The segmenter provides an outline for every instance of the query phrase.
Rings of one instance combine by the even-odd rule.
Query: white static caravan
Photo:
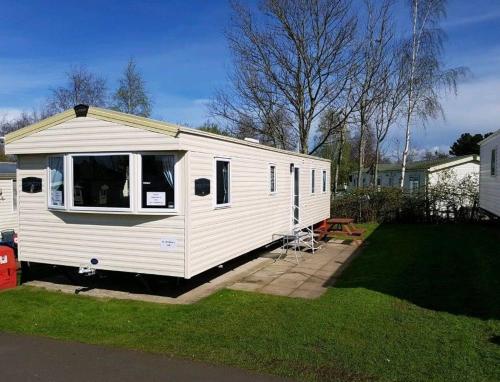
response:
[[[480,142],[480,153],[481,157],[480,172],[480,201],[479,203],[481,208],[489,213],[500,217],[500,177],[499,170],[500,162],[499,158],[500,152],[500,129],[497,132]]]
[[[293,228],[307,227],[330,216],[330,161],[273,148],[250,142],[107,110],[81,105],[70,110],[10,134],[6,138],[6,153],[18,155],[19,211],[19,257],[23,261],[79,267],[87,267],[93,259],[95,269],[162,275],[188,278],[273,241],[273,234],[289,232]]]
[[[478,176],[480,163],[480,158],[476,155],[465,155],[456,157],[419,161],[408,163],[405,174],[404,189],[409,192],[420,190],[425,190],[427,186],[435,186],[440,180],[442,181],[445,174],[451,175],[454,181],[458,183],[470,176]],[[377,186],[384,187],[399,187],[401,176],[401,164],[380,164],[378,173]],[[363,188],[371,185],[373,181],[373,168],[368,168],[363,170],[362,183]],[[357,187],[357,172],[352,172],[349,178],[349,189]]]
[[[16,174],[16,163],[6,162],[0,162],[0,231],[9,230],[13,230],[17,231],[18,226],[17,209],[17,197]]]

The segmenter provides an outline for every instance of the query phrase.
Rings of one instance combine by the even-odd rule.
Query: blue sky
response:
[[[134,56],[144,76],[154,101],[154,117],[197,127],[208,118],[206,104],[216,89],[225,85],[231,62],[224,35],[229,19],[230,12],[227,0],[195,1],[50,1],[4,0],[0,17],[0,114],[14,115],[40,105],[49,93],[49,89],[64,82],[64,75],[72,66],[83,65],[107,78],[109,87],[114,88],[121,71],[130,56]],[[500,0],[450,0],[448,10],[448,18],[443,25],[447,35],[445,62],[448,66],[466,65],[471,69],[473,76],[460,86],[458,97],[450,96],[443,100],[447,120],[430,121],[425,129],[419,128],[414,137],[414,147],[446,149],[463,131],[482,132],[500,129]],[[393,134],[391,145],[397,145],[397,134]]]

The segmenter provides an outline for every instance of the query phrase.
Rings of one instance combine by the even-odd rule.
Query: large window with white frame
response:
[[[175,200],[175,193],[176,181],[175,172],[176,156],[173,154],[142,154],[141,159],[141,209],[175,209],[176,205]]]
[[[65,169],[64,158],[63,154],[58,156],[53,156],[49,157],[48,162],[49,174],[48,178],[49,182],[48,203],[49,207],[54,208],[65,208]]]
[[[277,191],[277,186],[276,169],[276,165],[274,164],[270,164],[269,167],[269,190],[271,194],[275,194]]]
[[[48,160],[48,208],[69,211],[136,213],[163,213],[168,214],[177,213],[177,173],[178,157],[175,153],[165,152],[161,153],[110,153],[72,154],[50,156]]]
[[[73,208],[131,209],[130,186],[130,154],[94,154],[92,155],[72,155],[72,186]]]
[[[216,198],[215,203],[217,207],[229,206],[231,201],[230,191],[230,161],[227,159],[216,158],[215,163],[215,180]]]

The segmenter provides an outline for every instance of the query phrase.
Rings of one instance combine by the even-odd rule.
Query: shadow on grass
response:
[[[491,225],[467,224],[427,225],[419,224],[386,224],[380,226],[370,235],[361,253],[343,273],[335,285],[338,288],[364,288],[393,296],[410,302],[424,308],[485,319],[500,319],[500,227]]]

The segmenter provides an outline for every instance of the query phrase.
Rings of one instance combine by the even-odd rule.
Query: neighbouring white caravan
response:
[[[19,259],[25,261],[79,267],[88,266],[93,259],[95,269],[164,275],[188,278],[273,241],[273,234],[310,226],[330,216],[330,162],[323,159],[273,148],[249,141],[232,138],[103,109],[81,105],[6,136],[6,153],[18,155],[19,229]]]
[[[0,162],[0,231],[7,230],[13,230],[17,231],[18,226],[17,209],[17,198],[16,175],[16,163],[6,162]]]
[[[456,157],[419,161],[408,163],[405,174],[404,189],[409,192],[424,190],[429,186],[433,186],[442,181],[445,174],[451,174],[454,182],[459,182],[467,177],[479,175],[480,159],[478,155],[467,155]],[[377,186],[382,187],[400,187],[401,173],[401,164],[380,164],[378,173]],[[363,170],[362,179],[362,187],[368,187],[372,185],[373,181],[373,168],[368,168]],[[349,178],[349,188],[357,188],[357,172],[352,172]]]
[[[481,157],[480,174],[480,207],[486,211],[500,217],[500,179],[499,168],[500,162],[499,158],[500,152],[500,129],[498,131],[480,142],[480,153]]]

